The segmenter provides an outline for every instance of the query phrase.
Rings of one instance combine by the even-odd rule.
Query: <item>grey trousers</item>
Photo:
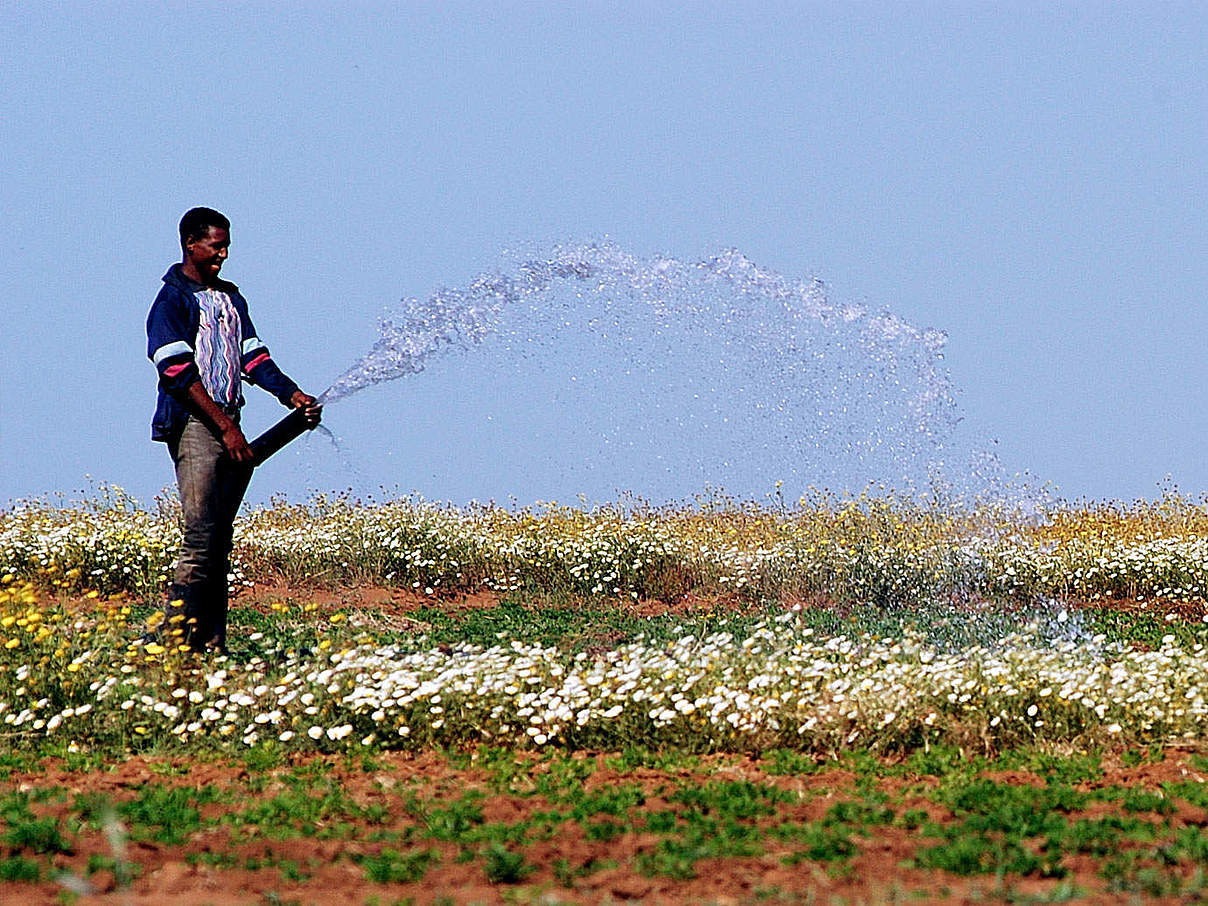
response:
[[[173,585],[169,592],[170,599],[183,600],[186,624],[184,641],[196,650],[211,645],[225,650],[229,587],[228,577],[233,538],[233,525],[251,477],[251,467],[230,460],[219,437],[198,419],[190,416],[180,436],[168,445],[174,463],[182,508],[183,534]]]

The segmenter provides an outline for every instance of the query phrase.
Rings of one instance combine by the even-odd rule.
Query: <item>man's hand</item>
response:
[[[200,380],[195,380],[186,389],[193,414],[198,415],[206,422],[211,431],[217,433],[228,455],[235,462],[252,462],[254,454],[237,423],[220,407],[215,403],[205,390]]]
[[[290,404],[294,409],[303,409],[306,423],[309,430],[320,424],[322,409],[315,397],[309,395],[298,389],[291,395]]]
[[[238,425],[233,422],[221,433],[222,442],[231,459],[236,462],[251,462],[254,457],[254,453]]]

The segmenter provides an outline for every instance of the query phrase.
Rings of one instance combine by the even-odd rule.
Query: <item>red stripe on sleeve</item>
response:
[[[250,362],[247,365],[244,370],[249,373],[256,367],[270,358],[269,354],[266,352],[258,356]]]
[[[252,359],[244,369],[245,372],[249,372],[258,365],[262,364],[262,362],[268,361],[268,353],[262,353],[254,359]]]

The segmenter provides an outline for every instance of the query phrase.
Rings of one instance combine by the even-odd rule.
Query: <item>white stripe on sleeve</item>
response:
[[[160,347],[153,353],[152,358],[153,362],[157,365],[165,358],[183,353],[189,353],[193,352],[193,348],[185,341],[176,341]]]

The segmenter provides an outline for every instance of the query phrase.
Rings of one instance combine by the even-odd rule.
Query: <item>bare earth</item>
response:
[[[358,805],[380,804],[390,816],[384,823],[343,822],[338,833],[325,840],[322,826],[309,838],[279,839],[262,828],[205,827],[183,845],[166,845],[151,839],[131,840],[126,858],[139,866],[139,877],[126,889],[115,889],[113,873],[99,870],[89,878],[96,894],[82,896],[77,902],[102,904],[347,903],[397,902],[470,904],[508,902],[595,904],[629,902],[680,904],[945,902],[967,903],[1038,898],[1055,888],[1055,880],[968,878],[904,866],[923,842],[903,827],[881,826],[857,840],[858,851],[841,873],[807,861],[791,867],[781,860],[792,851],[768,838],[763,856],[698,861],[695,878],[683,880],[641,874],[633,866],[638,856],[658,844],[656,835],[631,831],[606,842],[587,840],[577,822],[563,821],[551,837],[526,844],[522,850],[533,871],[519,884],[489,884],[480,861],[459,861],[458,845],[423,839],[422,846],[440,854],[419,883],[377,884],[368,881],[357,857],[380,852],[384,844],[366,842],[384,831],[405,831],[417,823],[399,807],[404,791],[418,791],[421,798],[440,803],[481,789],[484,822],[518,823],[554,807],[540,795],[493,793],[489,774],[471,765],[457,770],[439,753],[387,753],[369,771],[340,757],[310,757],[273,770],[282,773],[319,760],[324,778],[338,782]],[[585,787],[598,790],[636,783],[647,793],[646,811],[668,806],[659,791],[694,780],[740,779],[772,784],[801,797],[762,822],[817,821],[840,799],[860,800],[856,775],[838,768],[798,777],[769,776],[750,757],[705,758],[693,771],[666,772],[645,768],[621,772],[607,768],[603,755],[584,753],[598,764]],[[103,772],[69,773],[52,764],[39,774],[13,775],[3,791],[62,788],[67,800],[38,810],[65,820],[75,794],[89,790],[120,802],[144,784],[244,788],[250,776],[241,764],[134,758]],[[1162,763],[1128,767],[1104,759],[1105,776],[1093,786],[1126,785],[1157,789],[1161,783],[1203,779],[1182,753],[1170,752]],[[1109,894],[1096,871],[1100,860],[1072,856],[1066,862],[1082,903],[1137,903],[1137,894]],[[926,799],[927,777],[878,780],[878,786],[900,810],[920,808],[941,824],[952,816]],[[55,858],[62,869],[83,877],[90,856],[111,857],[114,851],[101,832],[81,831],[72,854]],[[0,887],[0,903],[64,903],[61,883]],[[1169,818],[1172,827],[1208,825],[1208,811],[1183,803]],[[1040,785],[1040,778],[1024,772],[994,775],[999,782]],[[290,882],[276,866],[283,861],[305,867],[308,878]],[[583,874],[569,886],[552,868],[560,861]],[[211,804],[201,810],[207,824],[234,806]],[[270,773],[260,795],[268,799],[284,787]],[[208,853],[230,856],[222,868],[198,858]],[[247,871],[247,861],[274,861],[274,866]],[[1106,807],[1097,805],[1078,816],[1101,817]],[[532,758],[534,777],[549,763]]]

